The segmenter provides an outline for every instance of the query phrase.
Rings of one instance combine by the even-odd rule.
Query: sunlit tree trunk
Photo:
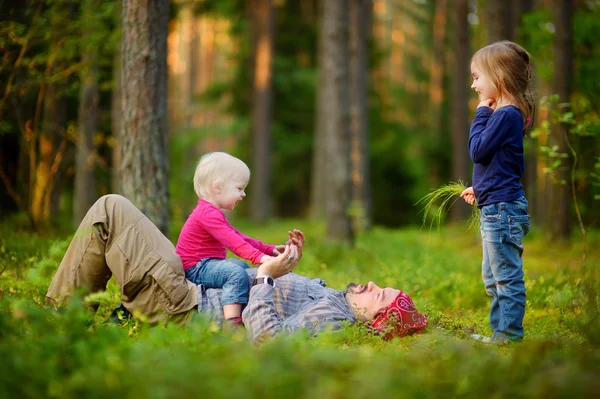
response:
[[[122,0],[122,62],[123,66],[122,75],[121,181],[123,194],[128,198],[168,236],[169,217],[168,184],[168,145],[167,96],[167,70],[166,65],[169,12],[169,0]]]
[[[323,108],[325,112],[324,128],[326,153],[324,173],[325,177],[327,235],[329,239],[348,244],[353,244],[353,232],[349,213],[351,202],[350,161],[349,157],[350,143],[349,88],[348,21],[348,0],[327,0],[324,4],[324,14],[321,34],[325,35],[323,68],[324,79]]]
[[[65,144],[66,105],[65,100],[61,97],[58,83],[51,83],[46,87],[44,99],[43,121],[37,142],[39,150],[35,167],[35,173],[33,177],[31,206],[30,211],[34,223],[39,226],[47,223],[55,213],[52,208],[52,194],[55,187],[56,177],[65,148],[58,143],[62,140]]]
[[[252,129],[253,149],[252,153],[251,216],[253,220],[260,223],[265,222],[271,215],[271,192],[270,188],[271,172],[271,133],[272,111],[272,74],[274,21],[273,0],[252,0],[250,9],[252,14],[253,32],[255,33],[254,44],[254,65],[252,113]]]
[[[42,104],[41,121],[38,126],[38,120],[35,116],[34,121],[30,126],[32,137],[29,156],[30,160],[30,200],[29,214],[31,222],[38,227],[48,223],[58,212],[58,201],[60,192],[55,192],[59,183],[60,168],[67,146],[66,126],[67,120],[67,108],[66,99],[64,94],[65,78],[57,78],[66,68],[61,56],[63,54],[65,41],[63,35],[64,24],[73,17],[73,4],[69,2],[56,2],[48,12],[50,22],[49,29],[49,46],[46,68],[44,72],[44,82],[41,86],[38,99],[38,105]]]
[[[573,34],[572,30],[573,0],[553,0],[552,11],[555,28],[554,45],[554,63],[553,92],[559,95],[560,102],[570,102],[570,98],[572,86],[573,56]],[[566,183],[562,184],[551,184],[547,185],[548,214],[553,216],[547,219],[550,230],[551,239],[569,239],[571,227],[570,207],[572,203],[569,189],[571,159],[567,158],[555,173],[555,178]],[[549,146],[558,146],[558,151],[562,153],[569,153],[565,137],[568,133],[568,126],[555,124],[549,137]]]
[[[460,180],[471,181],[470,160],[467,149],[469,132],[468,94],[469,86],[468,76],[470,67],[469,62],[470,57],[469,50],[469,37],[467,17],[468,13],[468,0],[454,0],[455,5],[454,50],[455,58],[453,76],[451,115],[452,127],[452,177],[454,181]],[[469,207],[462,201],[457,201],[451,209],[451,220],[458,220],[466,218],[470,213]]]
[[[373,5],[371,0],[350,0],[350,13],[349,36],[350,50],[349,54],[350,60],[350,120],[351,148],[352,211],[353,231],[358,232],[371,229],[371,211],[369,165],[369,140],[367,90],[367,42],[370,35],[371,27],[372,9]]]
[[[81,81],[78,116],[78,128],[75,165],[75,187],[73,225],[77,227],[96,198],[95,159],[95,151],[93,138],[98,128],[99,95],[98,86],[98,57],[97,49],[87,41],[91,34],[95,33],[94,26],[94,17],[98,4],[97,0],[85,0],[82,5],[83,25],[84,32],[83,37],[86,46],[83,51],[82,61],[84,66],[81,76]]]
[[[435,5],[432,28],[433,43],[433,60],[430,64],[429,101],[429,121],[432,137],[429,147],[432,149],[429,156],[430,165],[429,182],[432,188],[438,187],[442,180],[443,174],[443,163],[438,155],[444,151],[442,137],[442,104],[444,97],[444,77],[446,72],[447,26],[447,15],[449,11],[447,0],[436,0]]]

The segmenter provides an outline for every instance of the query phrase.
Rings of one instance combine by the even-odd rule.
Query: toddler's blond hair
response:
[[[199,198],[204,198],[211,193],[212,186],[216,181],[224,182],[230,179],[237,178],[248,181],[250,176],[250,171],[247,165],[239,159],[231,155],[224,152],[210,152],[202,156],[196,167],[193,180],[194,184],[194,189]]]

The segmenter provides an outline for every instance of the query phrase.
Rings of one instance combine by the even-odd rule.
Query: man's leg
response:
[[[187,313],[197,305],[198,295],[197,286],[185,280],[181,262],[172,244],[147,217],[142,214],[130,201],[120,195],[107,195],[99,199],[90,209],[79,227],[48,291],[47,297],[56,302],[61,303],[76,289],[83,288],[89,291],[104,290],[112,273],[121,288],[121,299],[123,304],[130,312],[145,315],[148,321],[152,323],[170,319],[176,315],[183,316],[185,322],[188,318]]]
[[[80,290],[83,294],[91,292],[104,291],[107,283],[112,274],[106,263],[105,255],[106,243],[109,233],[107,226],[108,219],[104,210],[107,197],[102,197],[90,208],[76,231],[70,244],[52,280],[46,296],[48,302],[56,307],[60,306],[72,295],[74,290]],[[92,309],[97,310],[98,304],[93,304]]]

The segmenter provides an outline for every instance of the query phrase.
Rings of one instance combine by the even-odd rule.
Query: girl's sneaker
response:
[[[483,343],[490,343],[492,342],[491,338],[483,335],[477,334],[471,334],[471,338],[475,340],[479,341]]]

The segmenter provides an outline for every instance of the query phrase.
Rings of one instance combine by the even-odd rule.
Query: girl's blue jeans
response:
[[[245,269],[249,267],[245,262],[237,259],[226,259],[204,258],[195,266],[184,271],[186,278],[196,284],[201,284],[206,288],[217,288],[222,289],[222,304],[247,304],[249,296],[249,277]]]
[[[524,196],[517,200],[509,202],[502,202],[481,207],[481,232],[483,249],[482,276],[486,292],[491,298],[490,326],[493,331],[492,341],[520,340],[523,338],[524,332],[522,324],[525,312],[526,296],[522,259],[523,247],[523,238],[530,230],[530,218],[528,212],[528,202]]]

